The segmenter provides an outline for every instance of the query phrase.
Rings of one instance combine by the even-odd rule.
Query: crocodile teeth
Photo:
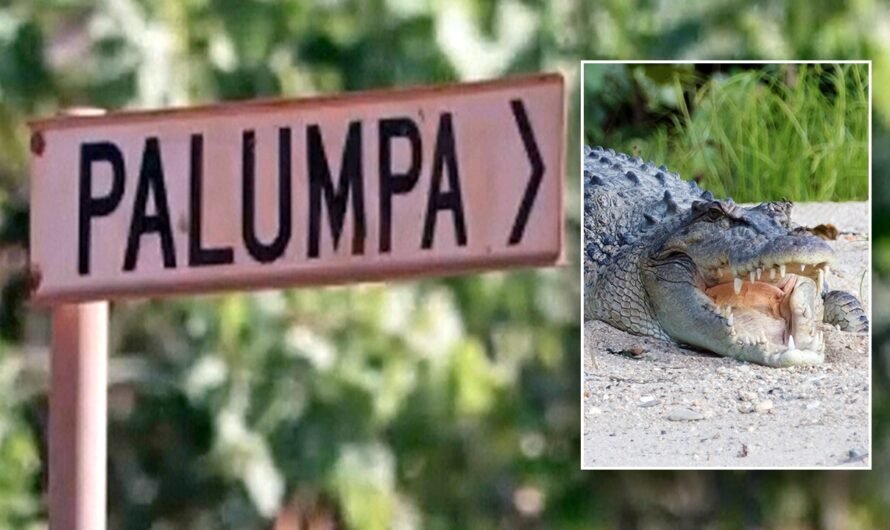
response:
[[[758,267],[756,270],[756,279],[760,279],[762,275],[762,268]]]
[[[730,327],[733,327],[734,325],[734,316],[730,313],[727,319],[727,322]]]
[[[754,272],[753,270],[749,272],[749,281],[752,283],[754,283],[756,275],[755,270]]]
[[[742,280],[739,278],[734,278],[733,285],[734,291],[736,295],[740,294],[742,285]]]
[[[805,264],[801,264],[800,267],[800,271],[803,272],[804,272],[804,271],[806,267],[806,265]]]
[[[796,349],[796,346],[794,340],[793,335],[789,334],[788,345],[788,350],[792,350]]]
[[[786,275],[786,267],[783,263],[779,268],[779,274],[781,278],[784,278]]]
[[[825,272],[821,269],[819,269],[818,272],[817,290],[817,294],[821,294],[823,288],[824,282]]]
[[[761,344],[767,344],[768,342],[768,340],[766,336],[764,331],[761,331],[758,341]]]
[[[775,268],[770,267],[769,272],[769,274],[770,280],[774,280],[776,275],[776,271]]]
[[[828,277],[830,273],[830,268],[828,264],[824,265],[822,270],[823,270],[826,277]]]
[[[723,275],[723,269],[722,267],[718,267],[717,269],[717,273],[718,277],[722,277]]]

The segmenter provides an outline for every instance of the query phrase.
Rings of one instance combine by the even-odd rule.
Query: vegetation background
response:
[[[890,520],[890,424],[887,313],[876,324],[874,471],[869,473],[655,472],[579,472],[579,379],[578,263],[567,268],[406,283],[113,304],[112,328],[109,507],[111,528],[435,528],[885,528]],[[20,271],[27,234],[27,119],[77,105],[142,108],[278,95],[301,95],[485,77],[554,69],[567,73],[570,86],[578,86],[578,58],[874,58],[874,86],[890,86],[890,7],[877,0],[842,2],[724,0],[680,3],[657,0],[418,0],[241,1],[237,0],[4,0],[0,4],[0,241],[3,245],[0,366],[0,528],[40,528],[45,524],[46,314],[25,306]],[[578,107],[571,109],[569,168],[570,242],[578,242]],[[890,152],[874,150],[875,201],[890,207]],[[890,271],[890,210],[877,207],[875,221],[880,271]],[[875,90],[875,146],[890,141],[890,91]]]
[[[663,164],[683,177],[692,179],[719,197],[731,197],[740,202],[760,202],[768,200],[819,201],[867,200],[869,195],[869,69],[867,63],[841,64],[612,64],[592,63],[584,65],[583,80],[585,99],[585,144],[601,145]]]

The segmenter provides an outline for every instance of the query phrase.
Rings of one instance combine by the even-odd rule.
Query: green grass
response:
[[[731,196],[738,202],[755,202],[785,198],[795,201],[823,201],[866,200],[868,196],[868,86],[867,65],[791,65],[775,70],[746,71],[708,80],[693,93],[690,106],[679,96],[679,111],[644,138],[629,138],[615,147],[667,166],[687,179],[692,178],[719,197]],[[675,76],[673,89],[682,95],[683,87]]]

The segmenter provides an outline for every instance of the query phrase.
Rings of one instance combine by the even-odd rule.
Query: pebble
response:
[[[755,407],[755,411],[759,413],[765,413],[773,408],[773,402],[769,400],[765,400],[758,403]]]
[[[738,398],[741,401],[752,402],[757,399],[757,394],[753,392],[745,391],[741,391]]]
[[[747,402],[743,402],[738,405],[738,411],[741,413],[746,414],[750,413],[754,411],[754,407],[753,403]]]
[[[671,421],[695,421],[704,419],[705,417],[702,413],[686,408],[677,408],[668,413],[667,419]]]
[[[848,451],[848,457],[849,461],[856,461],[864,459],[868,455],[868,451],[862,448],[853,448]]]

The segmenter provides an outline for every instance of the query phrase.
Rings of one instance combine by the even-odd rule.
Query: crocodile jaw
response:
[[[796,263],[798,274],[774,274],[773,281],[756,272],[743,281],[732,275],[732,280],[725,281],[725,273],[709,274],[717,271],[699,272],[689,260],[683,263],[673,263],[645,269],[643,279],[656,319],[672,340],[708,350],[721,355],[770,366],[786,366],[819,364],[824,361],[824,343],[821,332],[816,328],[822,312],[819,282],[825,273],[823,268],[810,266],[802,271]],[[688,278],[690,269],[697,271],[693,279]]]
[[[718,310],[724,311],[730,325],[728,355],[772,366],[786,366],[819,364],[823,362],[825,346],[822,332],[817,329],[821,311],[821,298],[816,282],[805,276],[789,275],[778,287],[758,282],[743,286],[739,294],[729,300],[718,300],[732,302],[724,306],[717,305]],[[764,298],[768,303],[763,306]]]

